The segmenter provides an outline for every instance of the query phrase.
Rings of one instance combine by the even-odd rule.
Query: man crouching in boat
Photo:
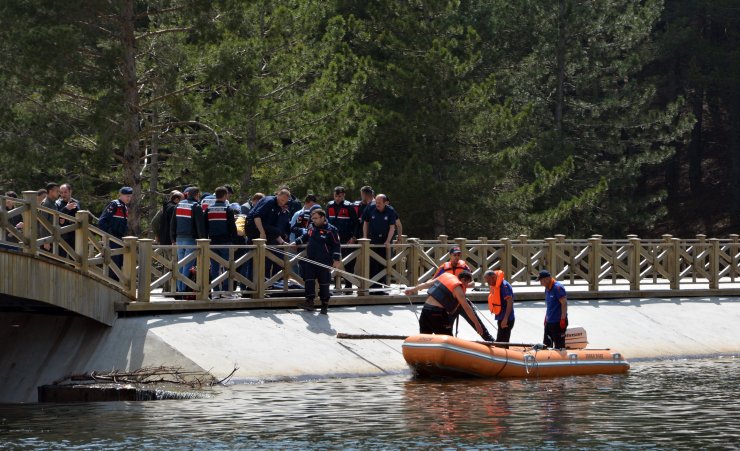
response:
[[[462,314],[485,341],[493,341],[492,337],[480,321],[465,296],[465,289],[472,280],[472,274],[468,271],[464,271],[456,276],[446,272],[441,274],[436,278],[405,290],[405,294],[409,295],[422,289],[429,288],[428,295],[419,319],[420,333],[427,334],[437,334],[452,335],[453,324],[458,314]]]

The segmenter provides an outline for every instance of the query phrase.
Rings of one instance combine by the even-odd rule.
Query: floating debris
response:
[[[200,371],[184,371],[180,368],[163,366],[144,368],[132,371],[123,371],[113,370],[105,373],[96,371],[68,376],[51,384],[38,387],[38,402],[89,402],[112,401],[139,401],[207,398],[210,394],[206,389],[225,383],[237,371],[237,367],[224,379],[218,380],[209,373]]]

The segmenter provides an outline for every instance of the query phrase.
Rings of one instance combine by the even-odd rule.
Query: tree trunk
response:
[[[152,215],[152,212],[156,214],[160,207],[161,199],[158,193],[158,178],[159,174],[158,167],[159,163],[158,154],[158,130],[153,128],[150,139],[150,143],[151,151],[149,165],[150,176],[149,179],[149,214]],[[155,106],[152,116],[151,123],[156,125],[158,122],[158,118],[157,109]],[[151,238],[156,235],[156,231],[152,230],[150,226],[150,230],[147,236]]]
[[[740,228],[740,129],[736,124],[740,123],[740,104],[736,99],[732,99],[735,100],[729,108],[729,118],[731,119],[728,136],[728,154],[731,161],[731,165],[730,184],[729,189],[732,197],[730,207],[731,213],[730,217],[731,221],[731,230],[735,233],[734,231]]]
[[[123,147],[123,170],[124,184],[133,187],[133,194],[129,210],[128,224],[130,233],[137,236],[140,234],[141,198],[142,191],[141,176],[141,152],[138,133],[139,129],[139,97],[137,87],[137,79],[135,53],[136,55],[134,28],[134,0],[124,0],[122,3],[120,36],[122,48],[122,57],[121,66],[124,95],[124,114],[122,129],[124,138]]]
[[[701,167],[702,159],[703,135],[703,121],[704,117],[703,110],[705,98],[704,90],[702,89],[697,92],[692,100],[692,109],[696,118],[696,122],[691,134],[691,140],[688,147],[689,179],[690,187],[692,195],[696,196],[700,194],[701,187],[702,171]]]
[[[563,133],[563,113],[564,91],[565,67],[565,39],[565,17],[566,9],[565,0],[560,0],[558,14],[558,32],[556,49],[557,79],[556,95],[555,116],[555,125],[559,140],[562,141]]]
[[[435,237],[446,234],[446,215],[444,210],[440,207],[436,207],[433,212],[434,234]]]

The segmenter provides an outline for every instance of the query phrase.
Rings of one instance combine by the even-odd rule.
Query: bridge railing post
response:
[[[444,261],[449,249],[448,236],[446,235],[439,235],[438,240],[442,246],[435,246],[434,255],[434,259],[435,263],[437,262]]]
[[[132,298],[136,298],[137,278],[136,268],[137,264],[137,246],[136,246],[138,238],[134,236],[123,237],[124,246],[122,274],[123,276],[122,284],[128,295]]]
[[[557,239],[553,237],[545,238],[547,249],[545,260],[545,268],[540,269],[547,269],[551,272],[552,276],[557,278],[557,266],[556,262],[557,256]],[[528,271],[528,277],[530,274]]]
[[[370,239],[363,238],[357,240],[360,245],[360,252],[358,256],[359,270],[361,278],[360,281],[360,285],[358,288],[358,296],[367,296],[369,293],[370,284],[367,279],[370,277]]]
[[[500,240],[502,244],[501,259],[500,269],[504,271],[505,277],[510,278],[511,281],[513,281],[512,267],[512,246],[510,238],[501,238]]]
[[[253,242],[256,247],[253,262],[253,274],[255,286],[255,295],[257,299],[264,299],[266,294],[265,273],[265,259],[267,254],[266,245],[266,239],[254,239]]]
[[[410,238],[408,241],[410,245],[408,253],[408,264],[407,266],[409,271],[408,275],[409,279],[408,281],[411,286],[414,286],[418,284],[419,278],[421,271],[421,258],[419,248],[419,243],[417,238]]]
[[[557,255],[557,251],[558,247],[556,245],[555,250],[556,252],[553,257],[552,265],[548,270],[553,274],[559,274],[561,269],[563,269],[565,264],[562,260],[558,262]],[[553,236],[556,240],[557,245],[561,246],[561,250],[565,247],[566,241],[566,235],[562,234],[557,234]]]
[[[137,302],[150,302],[151,290],[152,271],[151,271],[153,260],[153,239],[138,239],[138,259],[139,267],[137,297]]]
[[[680,288],[681,271],[680,268],[681,254],[681,250],[680,246],[681,240],[678,238],[672,237],[670,238],[671,244],[671,261],[670,259],[671,284],[670,286],[672,290],[679,290]]]
[[[631,245],[631,250],[629,258],[629,268],[630,286],[630,290],[637,291],[640,289],[640,282],[641,276],[640,272],[641,264],[641,240],[636,237],[630,237],[629,241]]]
[[[88,247],[90,220],[89,212],[84,210],[76,212],[75,217],[77,228],[75,231],[75,253],[79,259],[78,263],[80,271],[87,274],[89,268],[88,255]]]
[[[196,274],[196,282],[198,290],[197,300],[205,300],[209,299],[210,289],[210,274],[209,270],[210,266],[210,261],[208,257],[210,244],[210,239],[197,239],[196,242],[197,249],[196,264],[197,269]]]
[[[719,289],[720,269],[720,246],[719,239],[715,238],[709,238],[710,246],[710,272],[709,289]]]
[[[601,249],[602,235],[595,235],[591,238],[589,238],[589,273],[588,282],[590,291],[598,291],[599,287],[599,281],[601,266]]]
[[[37,222],[38,214],[37,191],[23,191],[23,197],[26,202],[27,200],[26,208],[22,215],[23,219],[24,251],[32,255],[38,255],[38,246],[37,242],[38,236],[38,227]]]

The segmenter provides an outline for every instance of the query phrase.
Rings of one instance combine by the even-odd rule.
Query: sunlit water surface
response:
[[[502,448],[543,449],[547,448],[592,449],[638,448],[643,449],[737,449],[740,445],[740,358],[730,357],[702,360],[666,360],[633,363],[630,374],[518,380],[414,380],[407,374],[379,377],[227,386],[214,391],[210,398],[166,401],[56,404],[0,405],[0,449],[373,449],[491,449]]]

